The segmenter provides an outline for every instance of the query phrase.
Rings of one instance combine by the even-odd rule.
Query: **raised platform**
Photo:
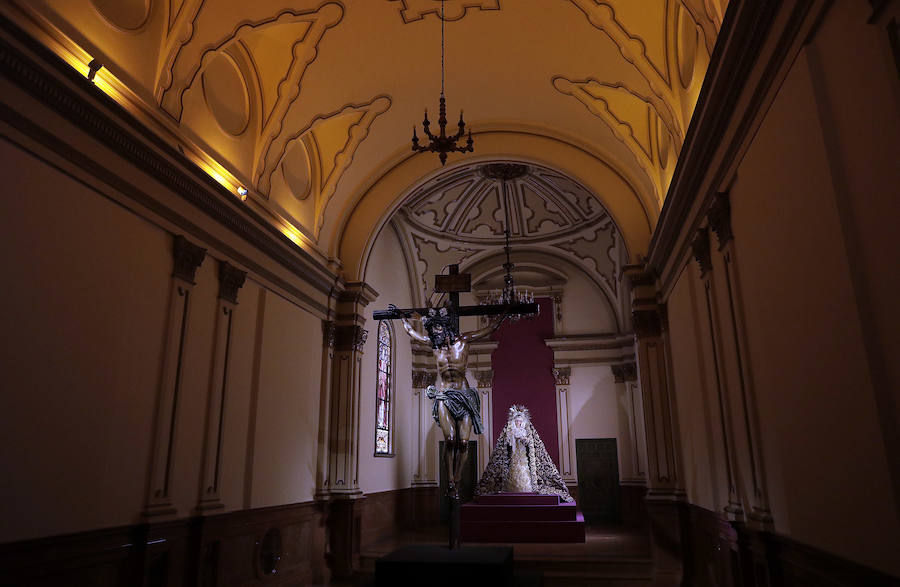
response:
[[[583,517],[577,510],[575,503],[561,502],[558,496],[521,493],[503,493],[494,495],[476,497],[474,501],[463,505],[461,509],[461,540],[465,543],[514,543],[537,542],[552,543],[585,542],[585,525]]]

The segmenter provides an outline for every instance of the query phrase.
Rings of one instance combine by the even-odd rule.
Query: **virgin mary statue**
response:
[[[531,422],[529,410],[523,405],[512,405],[508,411],[508,420],[498,438],[486,468],[476,488],[475,495],[488,495],[506,492],[535,493],[549,495],[557,495],[564,501],[569,502],[573,501],[556,467],[552,461],[539,435]]]

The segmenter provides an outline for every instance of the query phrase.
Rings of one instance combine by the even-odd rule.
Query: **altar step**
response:
[[[461,540],[465,542],[518,543],[531,542],[560,543],[585,541],[585,525],[583,516],[578,512],[575,503],[561,502],[558,496],[521,493],[503,493],[494,495],[476,497],[474,501],[463,505],[461,509]]]

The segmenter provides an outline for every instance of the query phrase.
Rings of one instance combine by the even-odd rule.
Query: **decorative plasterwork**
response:
[[[222,261],[219,265],[219,292],[218,297],[233,304],[238,304],[237,300],[238,292],[245,282],[247,273],[235,267],[226,261]]]
[[[507,221],[512,237],[532,241],[568,234],[588,224],[599,222],[608,224],[610,219],[597,199],[582,186],[554,171],[535,165],[527,165],[528,174],[505,182],[492,178],[480,173],[481,163],[454,169],[427,182],[413,192],[403,210],[409,222],[424,231],[487,244],[502,244]]]
[[[375,119],[389,110],[392,100],[386,96],[379,96],[364,104],[349,104],[331,113],[319,115],[305,127],[285,139],[281,144],[280,150],[270,152],[257,184],[257,189],[264,194],[271,194],[277,175],[294,198],[302,201],[314,196],[312,227],[313,236],[317,238],[324,222],[326,209],[343,175],[352,162],[357,149],[367,136]],[[287,210],[294,220],[304,225],[303,219]]]
[[[560,74],[551,80],[557,91],[582,101],[590,112],[609,126],[615,137],[630,150],[651,181],[661,202],[664,198],[681,147],[703,76],[696,73],[706,68],[720,21],[716,16],[718,3],[713,1],[687,0],[673,0],[651,5],[640,4],[641,10],[648,11],[644,18],[636,17],[634,3],[627,0],[569,0],[583,12],[593,26],[607,35],[619,50],[621,55],[645,81],[647,87],[638,87],[618,79],[587,78],[575,79]]]
[[[484,177],[479,165],[457,167],[440,174],[414,190],[392,223],[407,262],[416,303],[436,302],[430,291],[432,277],[451,263],[459,263],[464,270],[473,272],[474,298],[502,287],[503,231],[508,215],[512,233],[512,260],[516,267],[516,284],[527,286],[536,293],[549,291],[547,287],[563,287],[568,279],[561,266],[585,275],[602,291],[619,323],[623,324],[618,283],[621,263],[627,256],[619,231],[597,198],[572,179],[543,167],[527,164],[528,175],[507,182],[505,197],[500,199],[497,181]],[[555,213],[564,225],[548,224],[540,215]],[[471,219],[482,219],[489,230],[472,229]]]
[[[173,252],[174,262],[172,275],[190,284],[194,284],[196,270],[202,263],[206,255],[206,249],[190,242],[183,235],[176,235],[174,239]]]
[[[557,243],[553,246],[568,252],[580,261],[579,262],[591,265],[594,273],[600,275],[615,296],[618,292],[619,268],[619,254],[618,248],[620,240],[611,221],[595,225],[593,229],[588,235]]]
[[[444,268],[450,264],[460,264],[477,253],[478,249],[454,245],[442,239],[428,238],[415,233],[410,233],[414,248],[418,275],[422,293],[424,297],[430,296],[430,287],[434,274],[443,273]]]
[[[571,367],[558,367],[553,369],[553,373],[556,385],[559,386],[570,385]]]
[[[712,268],[709,232],[708,228],[700,228],[697,232],[691,246],[693,255],[699,267],[701,277],[705,275]]]
[[[446,0],[444,8],[444,21],[454,21],[462,19],[470,9],[476,9],[484,11],[493,10],[500,10],[500,0]],[[402,7],[399,11],[404,24],[421,20],[428,14],[440,19],[440,5],[432,0],[388,0],[392,2],[399,2]]]

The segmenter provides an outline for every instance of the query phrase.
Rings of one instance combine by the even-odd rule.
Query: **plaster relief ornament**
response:
[[[537,431],[531,422],[529,409],[522,405],[512,405],[508,411],[508,420],[500,434],[493,450],[486,468],[476,489],[476,495],[490,495],[504,492],[531,493],[559,496],[563,501],[570,502],[574,501],[546,449]]]

